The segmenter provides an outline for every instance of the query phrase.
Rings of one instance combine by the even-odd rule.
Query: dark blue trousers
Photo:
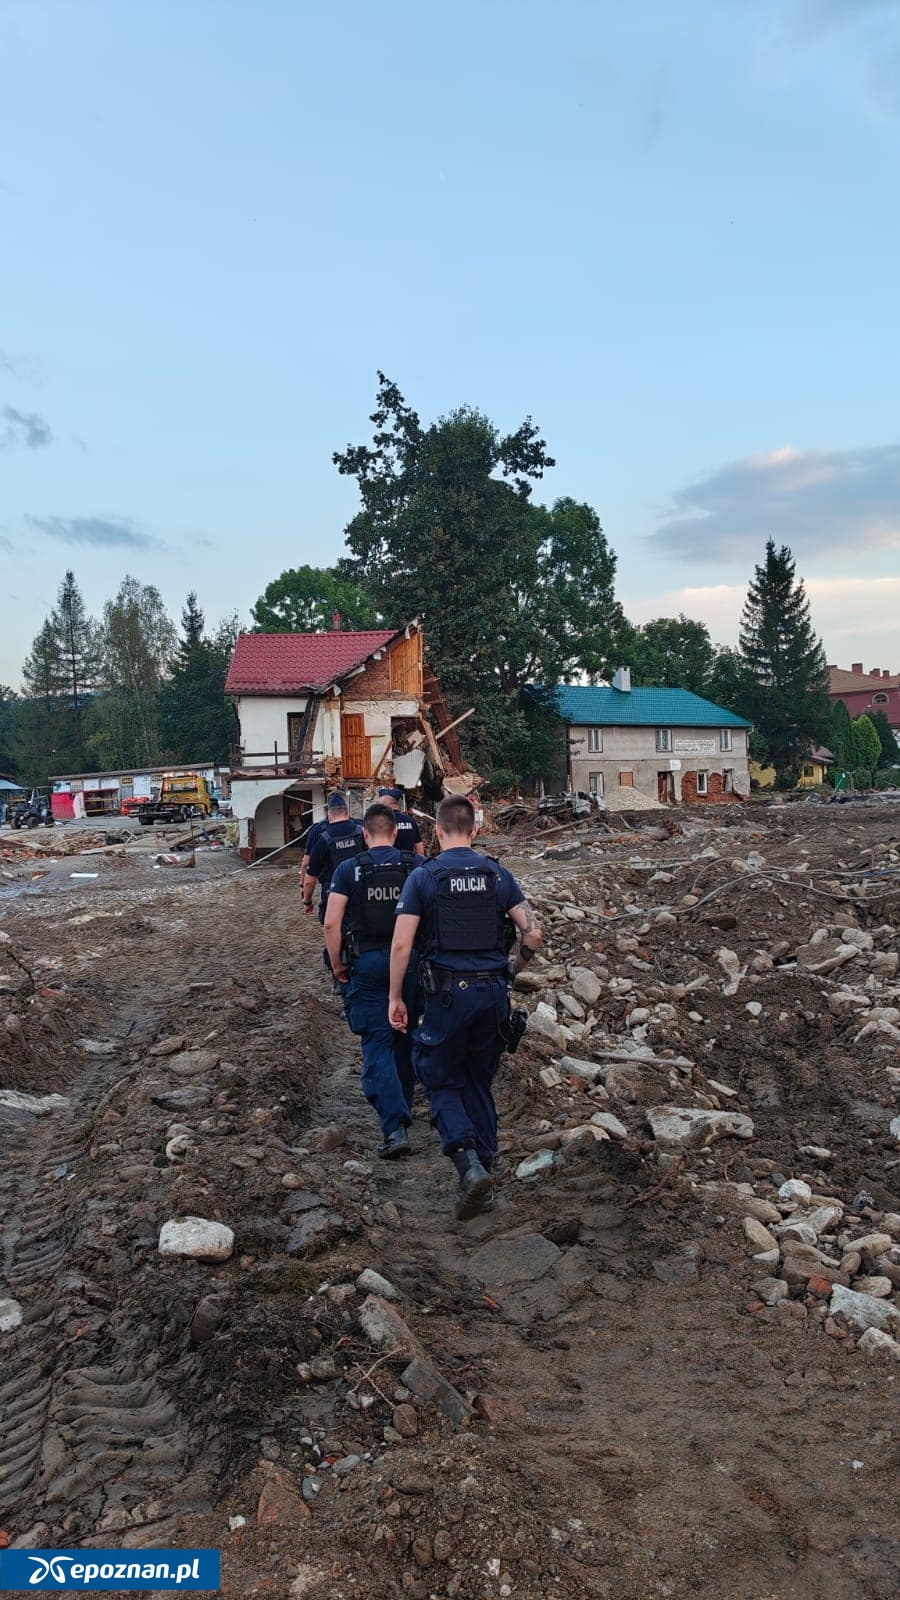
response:
[[[388,1019],[389,969],[389,949],[362,953],[354,962],[347,994],[346,1007],[350,1030],[360,1038],[362,1053],[361,1085],[366,1099],[376,1112],[384,1137],[410,1124],[414,1084],[409,1037],[395,1032]],[[412,1014],[415,1006],[415,971],[413,967],[404,986],[404,996]]]
[[[494,979],[452,983],[445,992],[424,1001],[424,1010],[413,1034],[412,1056],[415,1073],[428,1095],[432,1121],[439,1133],[444,1154],[464,1145],[473,1146],[482,1164],[490,1171],[497,1154],[497,1116],[491,1088],[505,1042],[501,1031],[508,1014],[508,992],[505,974]]]

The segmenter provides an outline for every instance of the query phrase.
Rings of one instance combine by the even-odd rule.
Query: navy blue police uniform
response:
[[[343,921],[343,942],[351,975],[345,1008],[351,1031],[360,1038],[362,1054],[361,1085],[366,1098],[378,1116],[384,1140],[410,1124],[414,1082],[411,1039],[393,1030],[388,1017],[390,948],[397,905],[404,883],[419,859],[392,846],[373,846],[338,866],[328,891],[348,898]],[[403,993],[410,1010],[415,1006],[417,957],[412,959]]]
[[[432,1121],[439,1133],[445,1155],[473,1147],[483,1167],[490,1172],[497,1152],[497,1121],[492,1084],[506,1040],[509,1006],[508,953],[514,929],[506,913],[526,900],[523,890],[505,867],[469,847],[451,848],[418,867],[405,882],[396,912],[421,917],[416,944],[433,979],[424,986],[437,992],[424,996],[413,1032],[412,1065],[428,1096]]]
[[[397,829],[396,848],[408,852],[414,851],[414,847],[421,842],[421,833],[415,818],[405,811],[394,812],[394,819]]]
[[[309,875],[319,880],[321,888],[318,916],[320,923],[324,923],[326,904],[329,887],[334,873],[342,862],[349,860],[366,847],[360,822],[348,818],[337,822],[327,822],[311,849],[307,869]]]

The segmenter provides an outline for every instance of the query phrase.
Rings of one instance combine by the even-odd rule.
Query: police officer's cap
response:
[[[348,802],[346,797],[341,791],[336,791],[330,795],[327,804],[328,811],[341,811],[348,810]]]
[[[405,800],[405,792],[403,788],[395,786],[383,787],[378,790],[378,798],[385,798],[389,797],[401,802]]]

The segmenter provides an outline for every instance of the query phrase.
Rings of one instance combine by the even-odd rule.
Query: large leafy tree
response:
[[[99,765],[152,765],[158,761],[160,752],[157,721],[157,698],[161,685],[172,668],[177,636],[157,588],[126,575],[114,599],[105,603],[102,626],[104,693],[99,702],[90,708],[88,743]]]
[[[339,568],[367,589],[387,622],[399,623],[413,615],[423,614],[430,658],[455,708],[472,702],[479,710],[465,727],[479,765],[522,771],[531,738],[529,723],[541,701],[524,694],[530,681],[548,686],[576,670],[594,675],[606,669],[614,641],[625,625],[613,592],[615,562],[593,509],[564,499],[547,508],[531,504],[532,487],[554,463],[531,418],[505,436],[482,413],[465,406],[425,427],[393,383],[380,373],[372,442],[349,447],[333,457],[340,472],[357,480],[362,505],[345,532],[350,555]]]
[[[159,733],[164,758],[180,763],[225,761],[234,730],[233,712],[224,692],[224,684],[237,633],[237,617],[226,619],[209,638],[205,632],[205,619],[194,592],[190,592],[182,613],[182,635],[177,650],[174,670],[161,687],[158,700]]]
[[[830,720],[827,670],[823,647],[812,626],[808,600],[802,580],[796,579],[794,559],[786,545],[776,550],[773,540],[767,542],[763,564],[757,566],[750,584],[742,616],[739,651],[747,676],[746,705],[771,759],[778,769],[789,769],[816,743],[825,736]]]
[[[630,647],[630,656],[633,682],[637,685],[660,686],[687,689],[705,697],[710,690],[716,655],[707,627],[702,622],[689,619],[683,613],[676,617],[661,617],[645,623],[633,631]]]
[[[335,612],[340,615],[342,627],[352,630],[367,629],[380,626],[382,619],[372,599],[360,583],[340,574],[336,568],[321,568],[305,565],[285,571],[270,583],[251,610],[255,632],[314,632],[332,628]]]

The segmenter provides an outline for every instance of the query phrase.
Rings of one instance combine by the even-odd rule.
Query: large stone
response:
[[[540,1233],[502,1237],[491,1241],[475,1251],[469,1259],[468,1268],[469,1274],[487,1286],[500,1286],[523,1282],[533,1282],[540,1278],[562,1257],[560,1249]]]
[[[551,1149],[541,1149],[518,1164],[515,1171],[516,1179],[525,1180],[538,1176],[541,1172],[553,1167],[554,1163],[554,1156]]]
[[[218,1052],[207,1049],[198,1049],[177,1052],[165,1059],[166,1068],[177,1076],[199,1077],[213,1073],[218,1066],[221,1058]]]
[[[12,1090],[1,1090],[0,1095],[0,1107],[26,1112],[35,1117],[43,1117],[56,1110],[66,1109],[70,1104],[70,1099],[59,1094],[52,1094],[41,1096],[27,1094]]]
[[[603,991],[603,984],[594,972],[587,968],[581,967],[572,967],[569,974],[572,990],[577,1000],[588,1007],[595,1006]]]
[[[830,1312],[832,1316],[842,1315],[851,1331],[863,1333],[871,1327],[893,1335],[900,1334],[900,1310],[888,1301],[857,1292],[836,1283],[831,1291]]]
[[[285,1245],[286,1254],[294,1256],[306,1253],[314,1254],[326,1248],[344,1235],[349,1230],[345,1217],[322,1206],[300,1214]]]
[[[21,1305],[15,1300],[11,1298],[0,1298],[0,1334],[13,1331],[23,1323],[23,1313]]]
[[[547,1039],[556,1049],[563,1049],[565,1042],[565,1035],[559,1024],[555,1009],[540,1000],[528,1017],[526,1030],[529,1035]]]
[[[597,1082],[600,1076],[601,1069],[598,1063],[563,1055],[560,1062],[560,1069],[564,1076],[583,1078],[591,1082]]]
[[[777,1239],[760,1221],[749,1215],[743,1218],[743,1230],[749,1246],[749,1253],[755,1255],[759,1252],[770,1253],[774,1251],[774,1260],[773,1264],[777,1264],[779,1255]]]
[[[196,1217],[186,1217],[179,1219],[172,1219],[165,1223],[160,1232],[158,1247],[160,1255],[183,1257],[200,1260],[228,1260],[233,1253],[234,1241],[233,1231],[223,1224]]]
[[[646,1119],[654,1139],[659,1143],[679,1148],[694,1148],[725,1137],[753,1138],[754,1126],[750,1116],[732,1111],[719,1111],[671,1106],[650,1107],[646,1113]]]
[[[191,1085],[161,1092],[151,1096],[154,1103],[166,1109],[187,1111],[208,1105],[212,1098],[212,1091],[204,1085]]]
[[[591,1122],[605,1131],[611,1138],[619,1140],[628,1140],[628,1130],[618,1117],[608,1112],[595,1112],[591,1118]]]
[[[858,1349],[869,1359],[887,1359],[900,1363],[900,1343],[882,1330],[870,1326],[863,1334],[858,1341]]]

